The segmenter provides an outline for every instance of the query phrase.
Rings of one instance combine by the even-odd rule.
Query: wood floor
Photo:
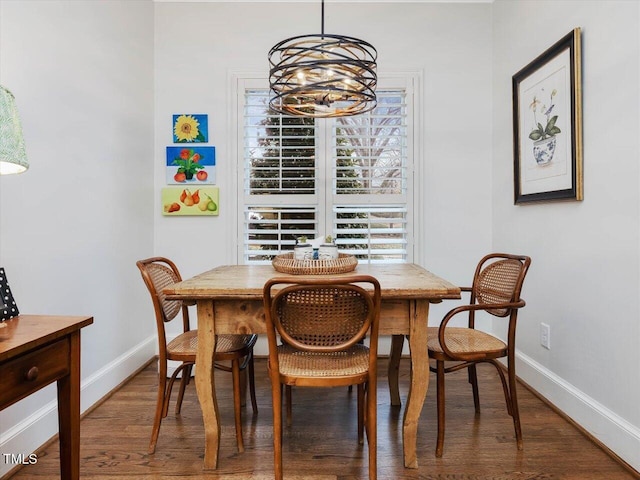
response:
[[[433,377],[420,421],[418,447],[419,469],[403,468],[401,426],[403,407],[390,407],[386,375],[386,361],[381,361],[378,400],[378,478],[382,480],[418,479],[423,480],[525,480],[534,479],[617,480],[639,478],[623,467],[522,386],[518,391],[524,439],[524,451],[517,452],[511,418],[507,415],[498,377],[491,366],[479,366],[481,414],[476,417],[465,371],[447,375],[447,423],[443,458],[436,459],[434,453],[436,435],[435,382]],[[155,403],[156,363],[150,365],[81,421],[81,478],[87,480],[165,480],[188,479],[263,480],[273,478],[271,397],[265,359],[256,359],[259,414],[252,416],[250,404],[243,411],[245,453],[237,454],[236,449],[229,373],[217,372],[216,377],[222,426],[222,434],[218,471],[203,473],[203,425],[193,382],[189,385],[180,417],[173,414],[173,403],[162,425],[155,455],[147,454]],[[285,429],[283,444],[285,480],[351,480],[367,478],[366,446],[357,445],[355,394],[345,389],[298,389],[294,390],[293,426]],[[58,479],[58,442],[52,442],[40,453],[37,464],[25,466],[13,476],[12,480]],[[401,371],[401,395],[405,402],[408,384],[408,363],[405,359]]]

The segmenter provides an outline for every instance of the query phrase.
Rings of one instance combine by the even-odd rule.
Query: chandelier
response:
[[[303,35],[289,38],[278,43],[269,51],[270,108],[282,114],[309,117],[333,117],[357,115],[372,110],[377,105],[375,89],[377,83],[376,66],[377,51],[370,43],[353,37],[328,34],[324,34],[324,0],[322,0],[322,26],[320,35]]]

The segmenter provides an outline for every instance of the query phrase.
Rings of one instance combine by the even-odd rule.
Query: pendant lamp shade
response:
[[[277,112],[289,115],[311,117],[332,117],[356,115],[372,110],[376,105],[375,89],[377,82],[376,65],[377,51],[370,43],[353,37],[338,35],[324,34],[324,0],[322,4],[322,33],[318,35],[305,35],[289,38],[276,44],[269,52],[270,107]]]
[[[19,118],[13,94],[5,88],[0,85],[0,175],[17,173],[21,173],[27,170],[29,166],[27,159],[21,124]]]

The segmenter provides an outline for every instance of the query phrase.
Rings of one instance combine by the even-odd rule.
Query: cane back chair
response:
[[[197,330],[191,330],[187,303],[180,301],[166,299],[162,290],[182,280],[176,264],[165,257],[153,257],[136,262],[153,301],[156,320],[159,348],[159,377],[157,402],[153,427],[149,449],[149,453],[155,452],[162,419],[167,415],[171,392],[178,375],[182,372],[179,391],[175,409],[176,414],[180,413],[186,386],[190,381],[192,369],[195,363],[197,350]],[[216,339],[215,368],[232,373],[236,437],[238,452],[244,452],[241,421],[242,399],[244,398],[247,370],[249,379],[249,388],[253,412],[257,414],[254,374],[253,349],[258,335],[218,335]],[[164,325],[176,318],[182,312],[183,332],[168,343]],[[168,360],[181,362],[167,382]],[[219,362],[231,362],[230,366]]]
[[[351,275],[343,277],[324,278],[314,277],[277,277],[267,281],[264,287],[264,301],[269,350],[268,368],[272,386],[273,407],[275,480],[282,480],[282,386],[319,387],[333,387],[357,385],[358,411],[358,442],[363,445],[365,428],[368,446],[368,467],[370,480],[375,480],[377,473],[376,451],[377,447],[376,404],[377,351],[380,308],[380,285],[374,277],[363,275]],[[360,342],[369,333],[369,347]]]
[[[522,450],[523,445],[516,390],[515,357],[516,326],[519,309],[525,306],[525,301],[520,298],[523,283],[531,262],[530,257],[507,254],[496,253],[487,255],[477,264],[472,287],[461,287],[462,292],[470,292],[470,304],[451,309],[443,318],[439,327],[428,327],[428,353],[430,358],[435,360],[436,367],[431,366],[430,370],[437,373],[437,412],[438,422],[436,452],[436,457],[442,457],[443,451],[445,424],[445,374],[466,368],[472,389],[476,414],[480,412],[476,365],[481,362],[488,362],[496,367],[502,384],[508,412],[513,420],[518,450]],[[475,329],[475,316],[477,311],[483,311],[499,318],[508,318],[508,325],[506,342],[490,334]],[[447,324],[459,314],[468,314],[467,327],[454,327]],[[507,357],[507,379],[497,359]],[[445,367],[445,362],[456,362],[452,365]]]

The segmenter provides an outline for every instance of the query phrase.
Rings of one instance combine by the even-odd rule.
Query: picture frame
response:
[[[574,29],[515,74],[512,78],[514,158],[514,204],[562,200],[583,200],[582,103],[581,70],[581,28]]]

